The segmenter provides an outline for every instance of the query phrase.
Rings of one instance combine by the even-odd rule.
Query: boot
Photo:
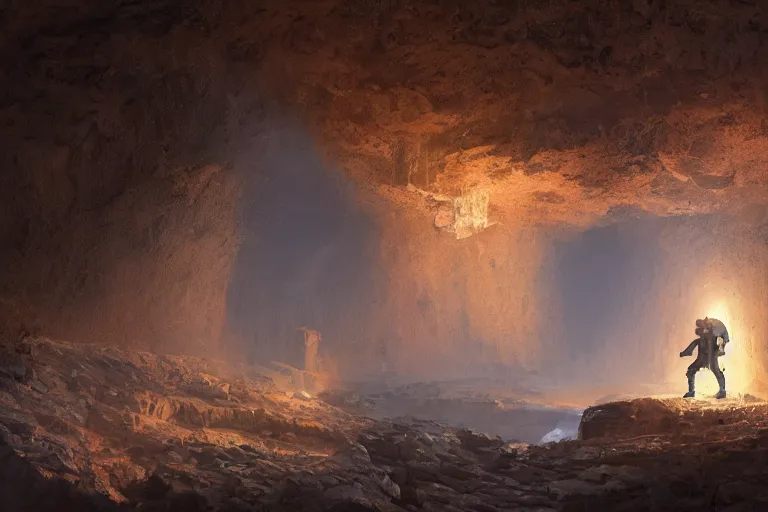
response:
[[[726,398],[725,381],[724,375],[718,375],[717,378],[718,383],[720,388],[718,392],[715,396],[716,399],[721,399]]]
[[[688,376],[688,392],[682,397],[685,398],[694,398],[695,396],[695,385],[694,376]]]

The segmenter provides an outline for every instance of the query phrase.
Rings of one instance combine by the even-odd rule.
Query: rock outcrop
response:
[[[602,439],[627,439],[637,437],[647,437],[662,436],[676,439],[701,438],[708,434],[721,435],[723,429],[741,428],[753,421],[768,417],[768,405],[763,401],[749,395],[715,402],[713,399],[699,400],[690,400],[678,398],[669,398],[663,399],[649,398],[612,402],[587,408],[583,415],[579,430],[579,436],[581,440]]]

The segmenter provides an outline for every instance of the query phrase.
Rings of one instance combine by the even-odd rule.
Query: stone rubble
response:
[[[308,394],[290,396],[247,366],[230,366],[197,358],[166,356],[35,339],[0,349],[0,501],[6,510],[279,511],[514,511],[649,510],[765,510],[768,505],[768,443],[767,404],[754,400],[728,401],[724,404],[646,399],[602,405],[585,410],[581,440],[537,445],[511,442],[479,432],[416,419],[373,420],[353,415]]]

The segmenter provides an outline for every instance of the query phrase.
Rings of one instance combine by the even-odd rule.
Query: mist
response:
[[[755,391],[763,385],[754,379],[766,358],[759,340],[764,332],[766,251],[759,225],[749,219],[715,216],[625,218],[584,230],[508,221],[462,241],[433,229],[429,215],[388,205],[370,209],[363,192],[322,157],[310,137],[292,126],[270,137],[254,166],[260,170],[248,179],[240,214],[242,244],[235,263],[227,300],[228,328],[250,360],[291,360],[299,326],[319,330],[323,337],[321,353],[325,370],[333,372],[340,380],[381,379],[383,366],[403,381],[476,379],[508,382],[509,389],[536,388],[548,400],[588,403],[603,396],[678,393],[683,390],[686,361],[677,355],[692,339],[694,319],[710,315],[725,320],[734,341],[725,360],[730,387],[738,392]]]
[[[340,172],[326,167],[309,137],[299,129],[287,128],[276,132],[265,143],[257,161],[251,162],[251,168],[259,171],[246,175],[244,197],[240,210],[240,230],[242,242],[235,264],[228,294],[228,327],[251,359],[290,359],[298,327],[318,329],[324,336],[323,350],[334,350],[351,340],[363,337],[375,304],[381,272],[375,265],[379,235],[376,222],[365,213],[356,199],[354,185]]]

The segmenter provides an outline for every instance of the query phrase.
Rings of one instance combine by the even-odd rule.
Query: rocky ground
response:
[[[581,425],[581,440],[542,445],[529,445],[422,420],[373,420],[353,415],[305,393],[287,394],[255,367],[228,365],[194,358],[165,356],[28,338],[12,346],[4,346],[0,359],[0,461],[0,502],[7,511],[81,510],[244,511],[248,510],[335,511],[657,510],[764,510],[768,505],[768,491],[762,486],[768,473],[768,405],[753,398],[720,402],[645,399],[612,403],[587,409]]]

